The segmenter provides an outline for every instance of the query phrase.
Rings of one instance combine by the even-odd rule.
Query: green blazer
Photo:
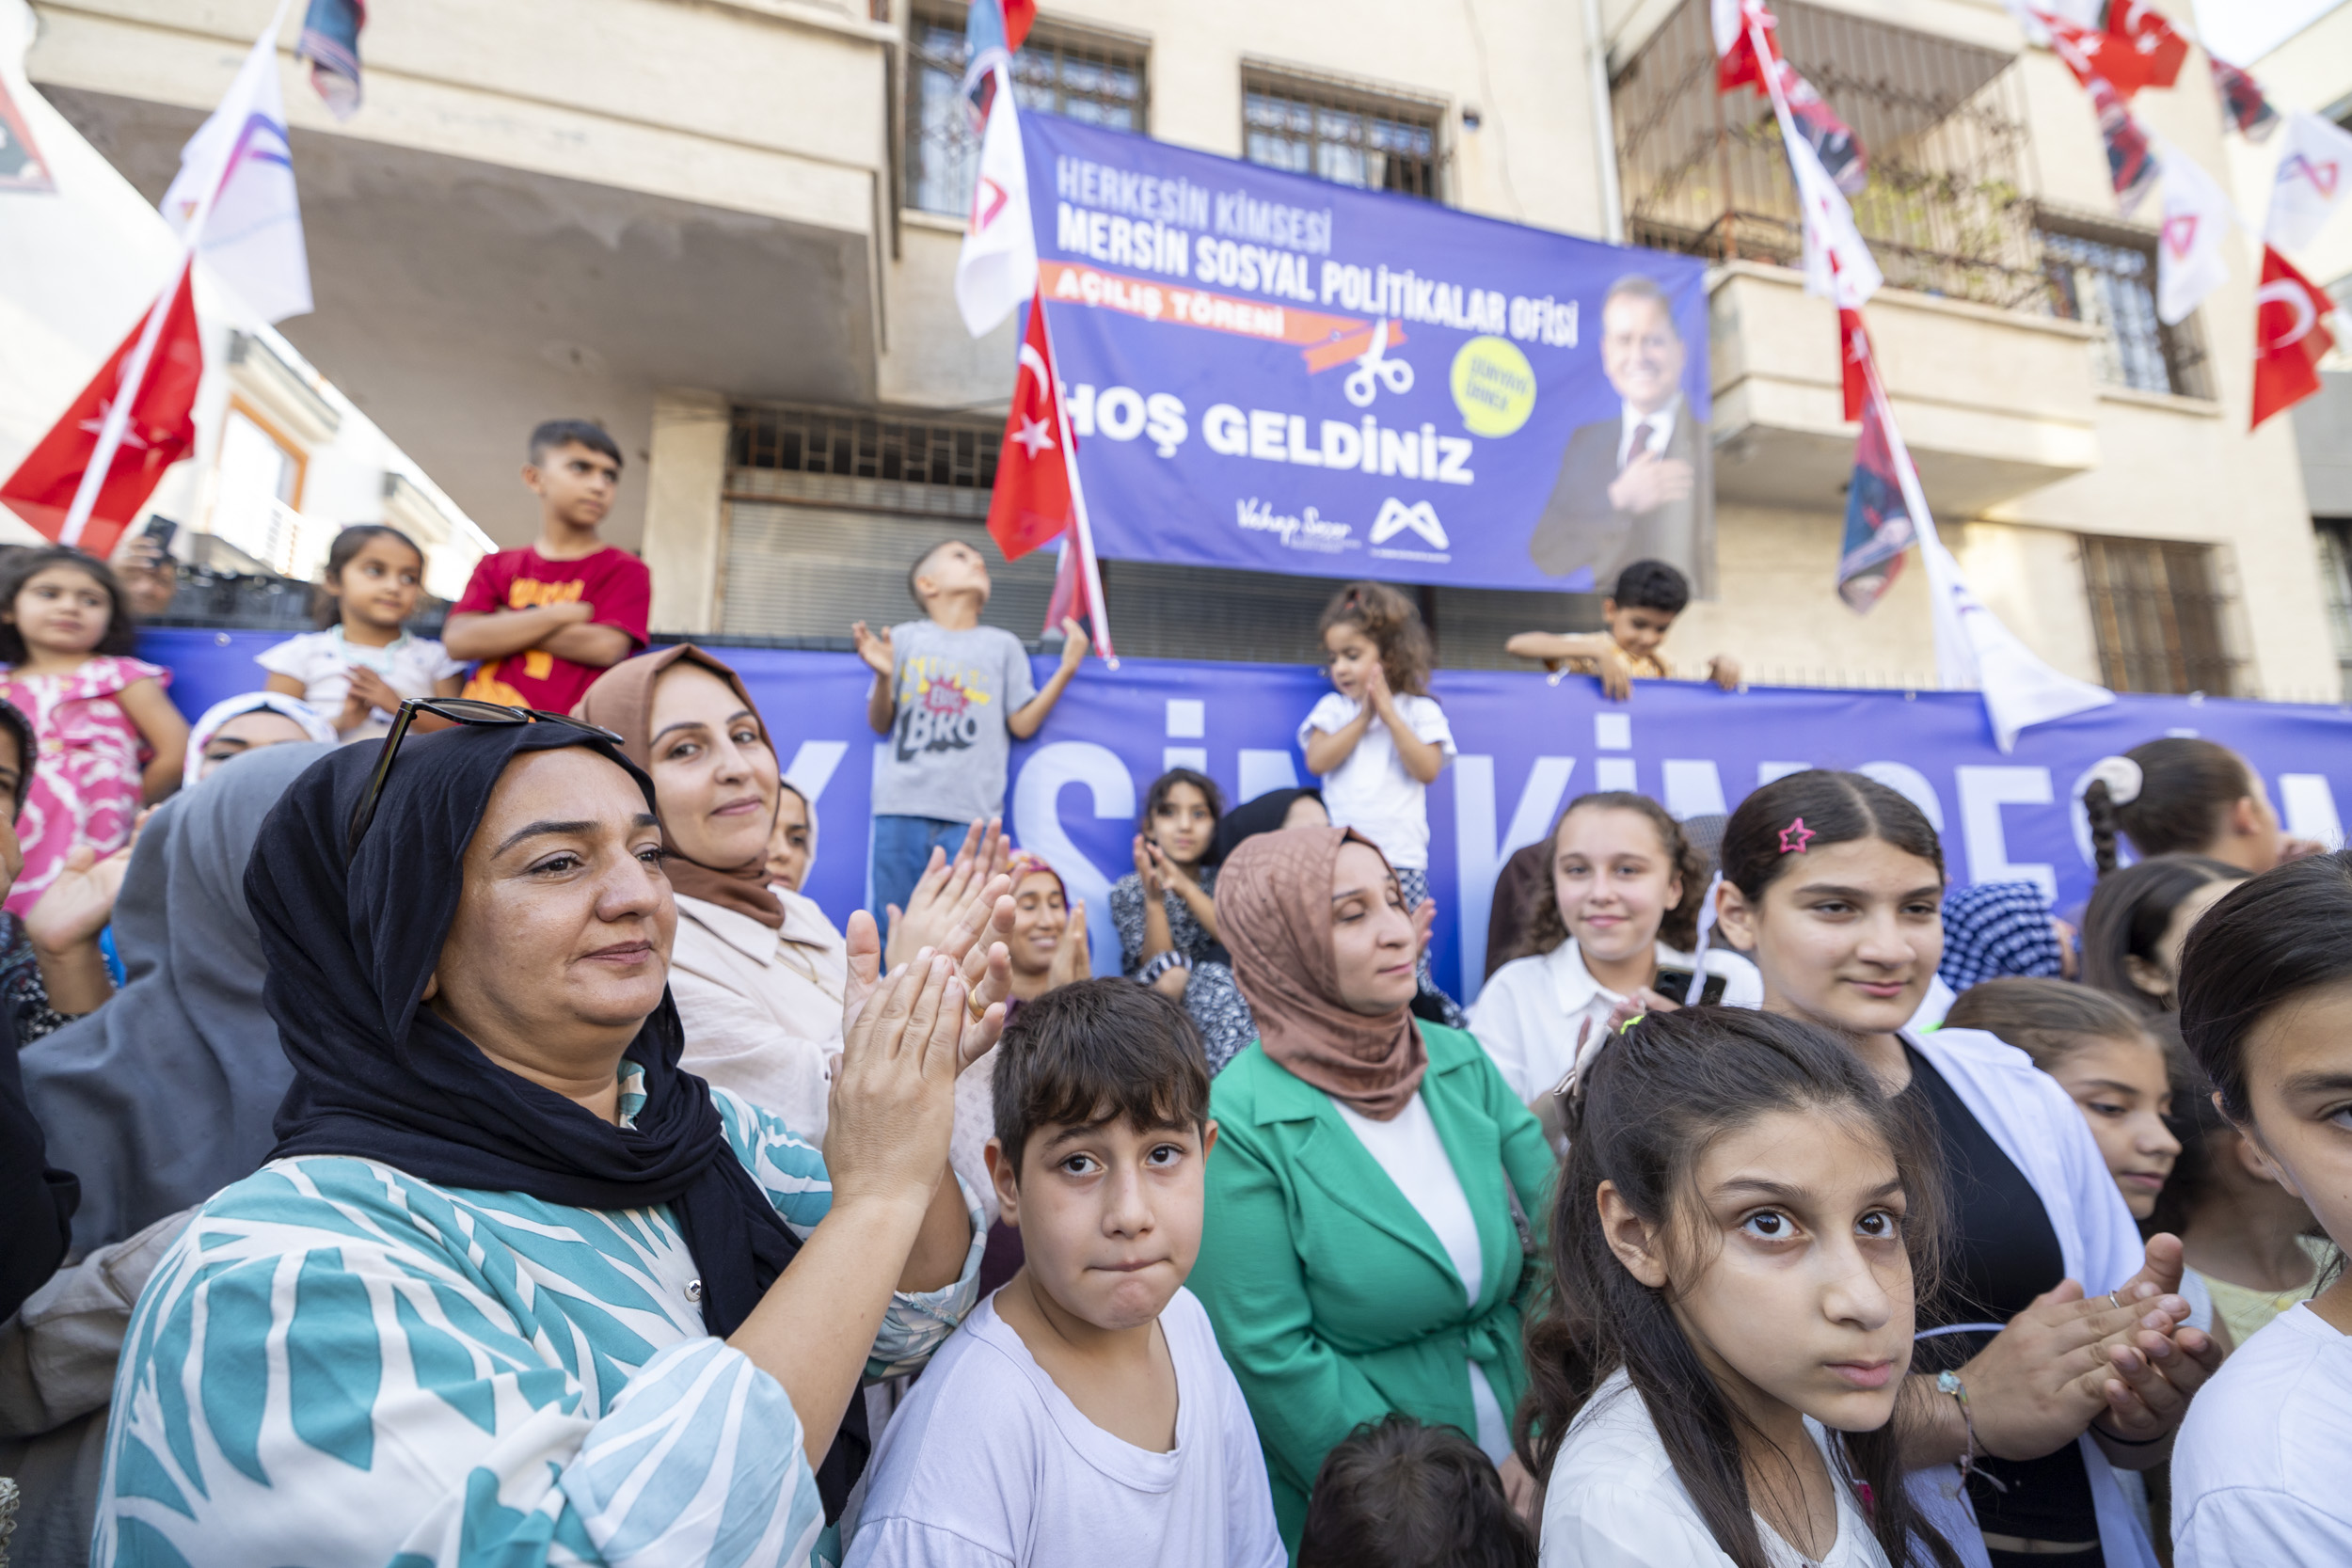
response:
[[[1476,1218],[1485,1273],[1475,1305],[1438,1239],[1337,1113],[1331,1100],[1268,1058],[1254,1042],[1214,1079],[1210,1103],[1220,1135],[1207,1166],[1204,1236],[1188,1285],[1207,1307],[1222,1350],[1250,1406],[1265,1456],[1279,1525],[1295,1558],[1310,1491],[1326,1454],[1357,1426],[1394,1411],[1477,1434],[1467,1363],[1477,1360],[1508,1418],[1525,1386],[1518,1308],[1531,1276],[1505,1191],[1506,1177],[1533,1227],[1540,1226],[1556,1163],[1537,1123],[1470,1034],[1422,1022],[1430,1062],[1420,1090]]]

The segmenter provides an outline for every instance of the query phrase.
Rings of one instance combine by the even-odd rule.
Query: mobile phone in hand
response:
[[[172,543],[181,525],[177,520],[158,515],[151,517],[142,531],[143,537],[155,543],[159,554],[168,556]]]
[[[1692,974],[1691,969],[1661,965],[1651,989],[1671,1001],[1682,1005],[1689,994]],[[1706,978],[1699,1001],[1701,1005],[1715,1005],[1721,1002],[1727,986],[1727,976],[1710,973]]]

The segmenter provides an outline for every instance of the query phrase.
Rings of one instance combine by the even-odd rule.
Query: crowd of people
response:
[[[346,530],[320,584],[320,629],[266,651],[257,689],[182,721],[107,564],[61,548],[0,561],[0,1503],[15,1489],[15,1562],[1086,1564],[1116,1550],[1170,1565],[2026,1565],[2352,1561],[2352,1513],[2333,1481],[2352,1397],[2352,856],[2289,840],[2246,760],[2212,741],[2164,737],[2099,762],[2084,798],[2100,879],[2075,922],[2022,883],[1950,888],[1937,832],[1907,798],[1862,775],[1810,769],[1761,785],[1726,816],[1682,819],[1629,791],[1579,796],[1497,883],[1487,981],[1466,1012],[1430,974],[1427,789],[1455,752],[1413,602],[1375,582],[1340,591],[1319,624],[1331,685],[1296,736],[1316,784],[1230,805],[1210,776],[1174,768],[1150,786],[1110,911],[1121,951],[1097,960],[1063,875],[1000,828],[1009,745],[1041,729],[1089,652],[1075,622],[1044,686],[1011,636],[985,626],[987,561],[951,540],[909,567],[920,620],[856,634],[881,750],[865,911],[839,927],[807,895],[819,820],[739,675],[709,649],[647,645],[645,567],[598,536],[621,455],[595,426],[556,421],[532,437],[539,542],[485,559],[438,641],[413,634],[425,559],[389,526]],[[1645,562],[1619,577],[1605,634],[1528,634],[1517,651],[1602,678],[1647,677],[1688,584]]]

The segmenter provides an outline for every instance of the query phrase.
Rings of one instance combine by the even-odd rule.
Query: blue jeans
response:
[[[872,818],[872,845],[869,870],[868,908],[887,932],[887,907],[895,904],[903,911],[929,861],[932,847],[940,846],[951,858],[961,847],[970,823],[912,816],[878,815]]]

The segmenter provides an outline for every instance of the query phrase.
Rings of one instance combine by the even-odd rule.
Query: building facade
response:
[[[629,459],[612,533],[652,564],[659,630],[845,641],[850,621],[906,618],[905,564],[937,538],[979,536],[1015,356],[1010,326],[969,339],[950,292],[976,150],[957,99],[964,17],[952,0],[414,0],[372,15],[364,109],[341,126],[299,86],[287,92],[319,309],[284,325],[288,341],[348,391],[501,545],[528,539],[536,518],[515,476],[528,427],[556,413],[602,420]],[[2121,689],[2337,700],[2340,657],[2292,420],[2248,434],[2254,256],[2179,329],[2155,322],[2153,210],[2120,218],[2090,104],[2053,55],[2026,48],[1997,0],[1781,0],[1784,46],[1866,144],[1874,172],[1855,212],[1890,280],[1868,312],[1895,407],[1941,523],[1980,595],[2053,665]],[[1759,680],[1925,686],[1934,671],[1923,576],[1914,566],[1867,617],[1845,609],[1833,584],[1855,432],[1841,416],[1835,316],[1798,286],[1793,192],[1761,103],[1714,95],[1705,0],[1480,0],[1435,9],[1390,1],[1067,1],[1046,9],[1014,70],[1021,102],[1211,151],[1553,230],[1698,254],[1710,259],[1719,594],[1678,624],[1668,652],[1687,667],[1728,650]],[[40,6],[32,80],[151,199],[270,9],[264,0],[76,0]],[[1308,660],[1324,581],[1109,562],[1105,586],[1124,653]],[[1591,595],[1425,591],[1443,663],[1501,666],[1509,631],[1597,625]],[[2137,112],[2254,204],[2200,63],[2173,89],[2142,93]],[[1042,555],[1001,567],[990,621],[1036,636],[1052,570]]]

